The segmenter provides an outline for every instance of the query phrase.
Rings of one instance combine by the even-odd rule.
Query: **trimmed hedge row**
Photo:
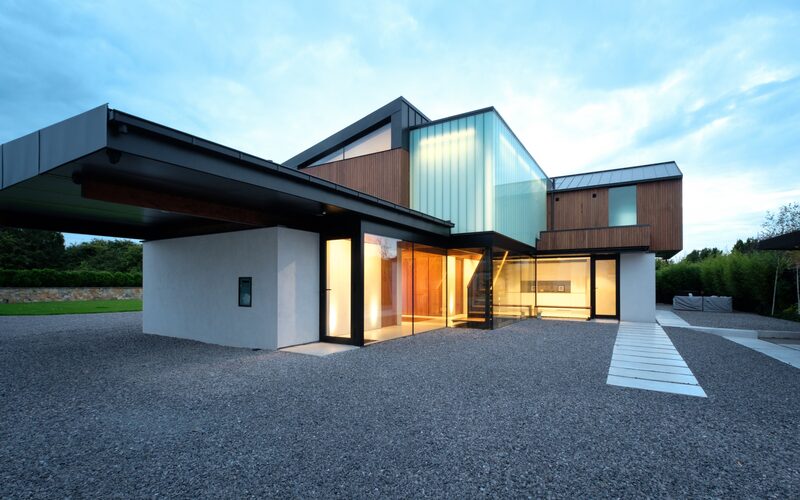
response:
[[[142,287],[142,274],[138,272],[125,273],[121,272],[95,271],[64,271],[49,269],[17,270],[0,269],[0,287]]]
[[[673,296],[691,292],[697,294],[731,296],[733,300],[733,306],[736,310],[769,314],[771,307],[777,255],[773,252],[756,252],[744,254],[735,252],[730,254],[709,258],[698,263],[681,262],[664,267],[656,272],[656,293],[658,302],[671,303]],[[778,311],[792,303],[792,297],[786,280],[779,280],[777,297]]]

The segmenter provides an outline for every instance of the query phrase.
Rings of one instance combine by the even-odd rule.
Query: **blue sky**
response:
[[[301,2],[82,2],[0,1],[0,143],[103,103],[275,161],[282,161],[401,94],[432,118],[438,118],[494,104],[550,176],[675,159],[684,173],[684,247],[688,250],[707,246],[730,247],[736,239],[756,235],[765,211],[800,199],[800,4],[796,2],[509,2],[492,6],[489,2],[383,1]]]

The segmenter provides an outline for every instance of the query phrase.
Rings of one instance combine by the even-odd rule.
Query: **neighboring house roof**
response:
[[[674,161],[666,162],[608,170],[556,177],[552,178],[552,192],[563,191],[632,184],[652,181],[682,178],[683,174]]]
[[[763,250],[796,250],[800,249],[800,231],[794,231],[781,235],[761,240],[758,243],[758,249]]]
[[[287,160],[282,164],[288,167],[297,169],[306,167],[321,158],[351,142],[360,138],[389,123],[392,125],[392,148],[407,147],[403,142],[403,130],[411,126],[418,125],[429,122],[429,118],[407,100],[401,96],[369,114],[302,152]]]

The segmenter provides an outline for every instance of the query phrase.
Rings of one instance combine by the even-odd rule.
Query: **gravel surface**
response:
[[[738,312],[728,313],[705,312],[691,311],[673,311],[673,312],[692,325],[708,327],[741,329],[787,331],[800,332],[800,323],[796,322],[754,314]]]
[[[676,497],[795,497],[800,490],[799,371],[718,337],[679,329],[667,331],[710,397],[703,399],[605,385],[616,329],[614,324],[530,320],[497,331],[441,330],[322,358],[287,353],[234,349],[141,334],[140,314],[122,314],[0,319],[0,497],[322,497]]]

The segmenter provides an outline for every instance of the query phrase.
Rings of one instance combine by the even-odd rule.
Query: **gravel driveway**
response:
[[[643,497],[795,497],[800,489],[800,376],[797,370],[718,337],[681,330],[666,330],[709,396],[705,399],[609,386],[605,383],[617,325],[531,320],[495,331],[441,330],[321,358],[281,352],[249,351],[141,334],[140,313],[0,319],[0,497],[336,497]]]
[[[697,311],[681,311],[669,309],[692,325],[717,328],[745,329],[752,330],[766,330],[800,332],[800,323],[776,318],[741,312],[724,313]]]

